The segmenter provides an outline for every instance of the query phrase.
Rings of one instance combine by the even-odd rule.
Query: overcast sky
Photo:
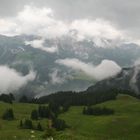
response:
[[[17,13],[23,9],[25,5],[33,5],[39,8],[40,8],[44,7],[53,9],[55,17],[62,20],[69,21],[77,19],[94,19],[92,20],[99,18],[104,19],[111,22],[114,26],[122,30],[124,30],[131,36],[135,37],[139,40],[140,32],[140,27],[139,29],[140,21],[140,1],[138,0],[0,0],[0,17],[3,18],[9,17],[13,17],[17,15]]]

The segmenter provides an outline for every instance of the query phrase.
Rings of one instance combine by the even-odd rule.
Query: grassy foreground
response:
[[[139,140],[140,138],[140,100],[134,98],[129,96],[123,95],[119,95],[116,101],[110,101],[97,105],[100,106],[104,106],[109,108],[113,108],[115,110],[115,114],[114,115],[106,116],[87,116],[82,114],[82,111],[83,107],[71,107],[69,111],[59,116],[63,118],[70,127],[71,128],[69,128],[62,132],[57,132],[55,138],[57,140]],[[32,110],[38,107],[38,105],[31,104],[27,104],[15,103],[13,105],[2,103],[0,103],[0,115],[1,117],[3,113],[8,107],[13,108],[16,119],[13,121],[4,121],[0,118],[0,140],[34,140],[39,140],[43,139],[40,137],[45,133],[43,132],[35,131],[33,135],[35,135],[35,138],[31,138],[31,130],[27,130],[21,129],[18,128],[20,118],[21,119],[26,118],[30,118],[30,114]],[[40,121],[44,128],[46,128],[47,124],[47,119],[45,119]],[[36,125],[36,122],[34,122],[34,125]]]

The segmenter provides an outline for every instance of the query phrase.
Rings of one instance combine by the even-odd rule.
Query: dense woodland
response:
[[[122,93],[125,94],[130,95],[135,97],[140,98],[140,97],[136,95],[133,91],[125,90],[118,90],[112,89],[106,90],[102,89],[102,90],[94,92],[90,91],[79,92],[67,91],[63,92],[63,91],[48,95],[40,97],[41,98],[30,98],[24,95],[23,95],[17,100],[12,93],[8,94],[1,94],[0,97],[0,101],[2,101],[7,103],[11,103],[16,100],[17,102],[24,103],[29,103],[42,104],[55,103],[56,108],[54,109],[58,111],[57,106],[63,106],[63,111],[67,111],[70,105],[71,106],[78,106],[85,105],[83,106],[93,105],[104,102],[110,100],[115,100],[117,95]]]
[[[96,93],[89,92],[91,93],[81,92],[75,92],[71,91],[65,92],[57,92],[57,93],[46,96],[44,96],[38,99],[33,99],[32,102],[34,103],[38,103],[42,104],[45,103],[49,103],[50,101],[54,101],[56,103],[60,105],[66,105],[64,106],[72,105],[76,106],[85,105],[92,105],[103,102],[108,100],[112,100],[116,99],[117,93],[112,90],[109,91],[107,92],[108,91]]]

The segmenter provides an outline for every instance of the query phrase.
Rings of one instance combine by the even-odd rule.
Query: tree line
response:
[[[83,110],[83,114],[86,115],[97,115],[95,116],[102,115],[110,115],[114,114],[114,110],[109,108],[103,107],[96,107],[86,106],[88,107],[84,107]]]
[[[40,122],[38,122],[36,126],[34,125],[33,124],[32,120],[28,119],[24,119],[26,120],[20,120],[20,121],[19,125],[20,129],[32,129],[40,131],[43,131],[44,130]]]
[[[1,94],[0,97],[0,101],[1,101],[12,104],[15,99],[14,95],[11,93],[7,94]]]
[[[54,94],[49,94],[51,95],[41,97],[37,99],[32,99],[32,101],[30,102],[35,103],[42,104],[51,102],[52,101],[56,103],[58,104],[56,105],[64,106],[64,107],[66,111],[69,107],[70,106],[74,106],[91,105],[95,105],[95,104],[104,102],[110,100],[115,100],[117,95],[117,92],[114,92],[114,90],[109,90],[111,91],[104,91],[95,93],[89,92],[75,92],[71,91],[63,92],[58,92]]]

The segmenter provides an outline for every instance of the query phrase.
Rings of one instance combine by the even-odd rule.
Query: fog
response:
[[[11,92],[15,91],[28,84],[28,82],[33,81],[35,79],[36,75],[36,73],[35,72],[31,70],[32,71],[28,72],[30,73],[24,76],[20,73],[18,72],[14,69],[10,68],[7,66],[0,66],[0,94],[4,93],[7,94],[10,92]]]

